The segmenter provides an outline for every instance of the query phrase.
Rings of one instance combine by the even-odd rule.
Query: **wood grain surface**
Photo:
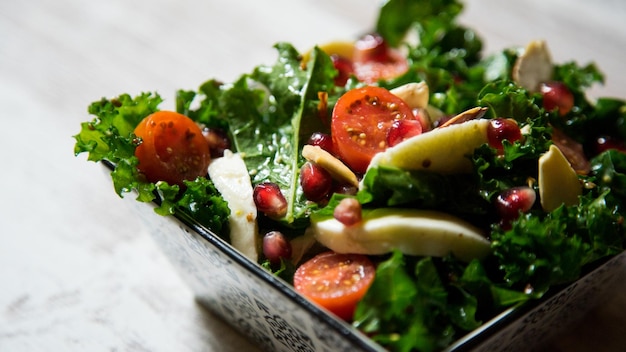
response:
[[[276,58],[272,45],[278,41],[290,41],[302,50],[330,40],[352,38],[372,27],[379,1],[349,0],[270,0],[197,1],[191,0],[120,0],[98,1],[64,0],[0,1],[0,178],[0,351],[255,351],[256,347],[193,301],[193,295],[174,272],[167,260],[114,193],[109,181],[100,167],[73,155],[73,135],[79,131],[79,123],[88,119],[87,104],[104,96],[157,90],[166,100],[163,106],[172,108],[176,89],[195,89],[206,79],[215,77],[227,81],[261,63],[271,63]],[[606,86],[593,88],[593,96],[614,96],[626,98],[626,76],[623,69],[626,56],[626,2],[618,0],[519,0],[514,2],[493,0],[470,0],[462,20],[479,31],[487,43],[487,52],[541,38],[547,39],[555,60],[596,61],[607,75]],[[620,284],[585,320],[545,346],[546,351],[621,351],[626,349],[626,284]]]

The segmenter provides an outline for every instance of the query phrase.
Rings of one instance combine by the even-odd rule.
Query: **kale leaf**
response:
[[[393,350],[404,351],[412,350],[429,351],[441,350],[447,346],[464,332],[477,328],[481,324],[476,318],[478,302],[475,296],[465,289],[462,281],[454,282],[447,278],[452,266],[439,259],[427,257],[414,257],[404,256],[398,251],[394,251],[390,257],[378,264],[375,280],[363,299],[357,305],[353,325],[366,333],[374,333],[373,339]],[[462,270],[455,274],[463,276]]]
[[[178,106],[183,113],[207,124],[227,130],[231,138],[234,150],[241,153],[251,175],[253,185],[263,182],[273,182],[279,185],[289,204],[287,214],[282,221],[283,225],[303,229],[308,223],[308,206],[298,182],[299,170],[304,161],[301,155],[301,147],[314,131],[327,131],[330,127],[324,122],[329,108],[323,104],[323,97],[335,92],[334,79],[337,73],[329,56],[317,48],[313,49],[308,62],[303,63],[299,52],[289,43],[279,43],[274,46],[279,54],[275,64],[258,66],[251,73],[241,75],[234,83],[224,84],[214,80],[206,81],[197,92],[179,92]],[[192,108],[194,102],[198,103],[196,107]]]
[[[162,99],[158,94],[144,93],[134,97],[124,94],[112,99],[102,99],[91,104],[88,109],[88,113],[95,116],[92,121],[82,123],[80,132],[75,137],[75,154],[88,153],[88,160],[96,162],[102,161],[111,163],[114,168],[111,174],[115,191],[120,197],[134,190],[137,194],[137,200],[143,202],[157,201],[158,206],[154,209],[158,214],[165,215],[173,214],[177,211],[184,211],[200,221],[206,226],[220,236],[227,237],[228,227],[229,208],[210,180],[200,177],[192,181],[185,181],[185,186],[183,190],[177,185],[169,185],[165,182],[154,183],[146,182],[139,174],[137,167],[138,161],[134,154],[137,143],[133,130],[145,117],[157,111]]]

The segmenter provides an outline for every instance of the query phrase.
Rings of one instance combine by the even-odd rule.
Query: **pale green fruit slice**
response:
[[[451,125],[444,128],[439,128],[410,138],[375,155],[370,163],[369,168],[380,166],[392,166],[407,170],[425,170],[445,174],[470,172],[472,168],[470,157],[476,148],[488,142],[487,131],[490,119],[476,119],[459,124]]]
[[[541,156],[538,161],[538,179],[540,202],[544,211],[551,211],[562,205],[570,206],[578,204],[579,197],[582,193],[582,186],[577,174],[559,148],[552,144],[548,151]]]
[[[319,243],[338,253],[351,253],[377,255],[388,253],[394,250],[398,250],[407,255],[430,256],[442,257],[451,254],[464,261],[469,261],[475,258],[481,258],[490,253],[490,243],[476,227],[460,219],[445,213],[424,210],[392,208],[381,208],[368,212],[364,212],[362,221],[354,225],[346,226],[332,217],[321,219],[312,218],[311,230]]]
[[[253,198],[253,190],[249,174],[245,164],[240,154],[226,150],[223,157],[217,158],[212,161],[208,168],[208,173],[216,188],[228,204],[230,211],[229,221],[231,242],[234,247],[251,260],[256,262],[258,258],[258,254],[257,245],[258,241],[257,216],[257,210]]]

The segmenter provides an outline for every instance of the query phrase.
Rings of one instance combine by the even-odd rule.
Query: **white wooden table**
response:
[[[156,91],[166,98],[165,107],[172,106],[176,89],[194,89],[206,79],[215,77],[229,81],[260,63],[272,63],[276,56],[271,46],[277,41],[288,41],[303,49],[329,40],[352,38],[372,27],[378,1],[286,0],[239,0],[227,1],[159,0],[153,1],[7,0],[0,2],[0,240],[0,351],[252,351],[256,349],[228,326],[193,302],[193,297],[139,223],[125,211],[100,167],[73,155],[73,135],[79,131],[79,123],[90,118],[85,110],[89,103],[102,97]],[[519,0],[515,2],[492,0],[471,0],[462,20],[482,33],[489,51],[539,38],[547,38],[555,60],[595,61],[607,74],[607,85],[593,90],[593,94],[626,97],[626,77],[623,73],[623,61],[626,57],[626,3],[619,0]],[[586,351],[596,344],[595,351],[623,349],[626,344],[626,311],[625,284],[615,291],[614,297],[598,308],[577,329],[546,346],[547,350]]]

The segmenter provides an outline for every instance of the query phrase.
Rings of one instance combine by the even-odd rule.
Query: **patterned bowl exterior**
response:
[[[297,293],[288,284],[272,275],[257,264],[250,261],[229,245],[204,227],[185,215],[164,217],[155,214],[152,206],[138,202],[132,197],[124,197],[143,221],[149,232],[184,280],[194,291],[197,301],[230,324],[263,350],[292,352],[325,351],[383,351],[384,349],[370,340],[362,333],[313,304]],[[626,251],[607,260],[575,282],[551,293],[540,300],[509,309],[484,324],[480,328],[457,341],[446,350],[455,352],[466,351],[529,351],[545,342],[550,337],[578,320],[602,298],[612,285],[624,276],[622,268],[626,265]]]

